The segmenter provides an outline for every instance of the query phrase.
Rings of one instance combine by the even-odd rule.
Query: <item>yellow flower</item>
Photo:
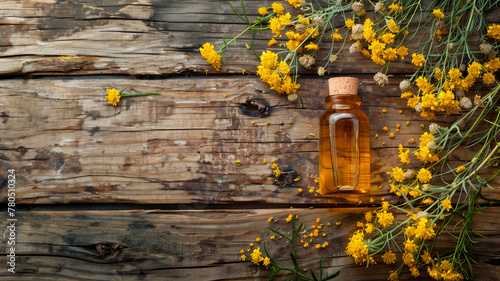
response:
[[[390,44],[394,42],[394,34],[390,33],[385,33],[378,37],[378,40],[386,44]]]
[[[423,54],[417,54],[413,53],[412,56],[412,64],[413,64],[418,67],[422,66],[425,62],[425,58],[424,58]]]
[[[335,42],[337,42],[343,40],[342,36],[338,33],[338,29],[336,29],[334,34],[332,36]]]
[[[428,250],[424,250],[422,255],[421,256],[423,262],[427,264],[431,263],[432,262],[432,258],[430,254],[426,251]]]
[[[364,229],[367,234],[371,234],[373,231],[373,224],[371,223],[366,223],[365,225],[365,229]]]
[[[392,225],[393,221],[394,221],[394,217],[392,213],[385,210],[378,212],[377,213],[377,217],[378,221],[384,228],[389,226]]]
[[[410,267],[413,266],[413,265],[415,261],[413,254],[410,252],[405,251],[404,255],[403,256],[403,263]]]
[[[400,182],[404,180],[405,176],[403,170],[401,168],[397,167],[392,169],[392,178],[396,181]]]
[[[396,52],[398,56],[400,56],[401,59],[405,59],[403,58],[408,55],[408,48],[407,48],[403,46],[402,46],[398,48],[397,48]]]
[[[318,45],[312,42],[311,42],[305,46],[306,49],[310,51],[313,50],[317,50],[319,49]]]
[[[268,11],[266,7],[261,7],[258,9],[258,13],[263,16],[266,16],[268,13]]]
[[[491,60],[485,63],[484,64],[485,69],[490,72],[494,73],[494,72],[498,71],[499,68],[500,70],[500,58],[497,57],[497,58]]]
[[[392,19],[391,18],[388,22],[388,26],[391,31],[391,32],[395,33],[399,32],[399,28],[395,21]]]
[[[371,222],[373,218],[373,214],[370,210],[370,212],[366,212],[365,215],[365,219],[367,222]]]
[[[436,18],[440,19],[443,19],[445,16],[441,10],[439,9],[435,9],[433,10],[433,14]]]
[[[500,40],[500,25],[494,24],[488,27],[487,36],[491,38],[493,38],[497,40]]]
[[[447,199],[442,200],[440,204],[443,209],[447,209],[445,210],[448,211],[452,208],[451,201],[450,202],[449,198],[445,198]]]
[[[278,43],[276,39],[274,37],[272,38],[271,39],[268,43],[269,48],[270,47],[277,44]]]
[[[393,252],[389,250],[387,253],[387,250],[383,256],[382,254],[382,258],[383,260],[386,264],[390,264],[395,263],[396,259],[396,257],[394,253],[391,253]]]
[[[388,280],[391,281],[397,281],[400,279],[398,279],[399,277],[398,272],[394,271],[390,271],[389,273],[390,273]]]
[[[367,42],[371,42],[375,40],[376,38],[376,34],[372,27],[364,27],[362,32],[363,36]]]
[[[384,210],[388,210],[388,209],[390,205],[391,204],[387,201],[383,201],[385,202],[382,202],[382,209]]]
[[[116,106],[117,106],[118,102],[120,101],[121,95],[119,91],[115,89],[107,89],[107,93],[108,95],[104,97],[108,99],[108,103],[113,105]]]
[[[421,202],[424,203],[422,204],[429,205],[431,204],[435,201],[429,197],[425,199]]]
[[[350,256],[354,258],[356,263],[363,263],[367,261],[368,259],[370,262],[368,255],[368,246],[365,244],[364,239],[364,235],[362,231],[358,230],[353,235],[349,240],[350,240],[348,244],[347,245],[345,253]]]
[[[469,76],[474,79],[480,76],[482,69],[482,65],[475,61],[470,64],[469,64],[467,69],[468,75]]]
[[[269,257],[265,257],[263,261],[263,265],[267,267],[270,263],[270,258]]]
[[[250,255],[252,259],[252,263],[257,264],[261,261],[265,260],[264,259],[261,255],[263,254],[260,251],[260,247],[258,248],[253,250],[253,251]]]
[[[348,19],[345,21],[345,25],[348,30],[350,30],[354,25],[354,21],[352,19]]]
[[[485,85],[489,85],[494,83],[495,81],[495,76],[494,74],[490,72],[485,72],[487,73],[484,73],[482,78]]]
[[[432,178],[432,173],[428,170],[425,168],[421,168],[418,173],[417,176],[417,177],[421,183],[425,183],[429,182]]]
[[[411,274],[414,278],[418,278],[416,277],[420,276],[420,274],[418,268],[416,266],[411,266],[413,267],[410,267]]]
[[[451,81],[454,81],[460,78],[462,75],[461,71],[457,68],[452,68],[452,69],[448,71],[447,76]]]
[[[458,174],[462,173],[466,168],[463,166],[459,166],[456,170],[455,172]]]
[[[419,248],[412,240],[408,239],[404,244],[405,244],[405,251],[407,251],[411,253],[413,253]]]
[[[402,8],[401,5],[393,3],[394,4],[391,4],[388,8],[390,9],[389,13],[400,13],[402,12]]]
[[[276,2],[271,5],[274,13],[276,13],[278,16],[283,14],[284,8],[282,4],[278,2]]]
[[[221,55],[220,55],[214,50],[214,46],[209,43],[204,43],[200,49],[200,54],[201,52],[202,57],[206,59],[208,63],[209,63],[213,66],[216,71],[219,71],[221,64]]]
[[[302,0],[288,0],[288,3],[296,8],[299,8],[301,6],[302,2]]]
[[[408,164],[406,165],[410,164],[411,160],[410,159],[409,152],[410,152],[408,148],[405,152],[402,144],[400,144],[399,147],[399,152],[398,156],[400,157],[400,161],[403,163]]]

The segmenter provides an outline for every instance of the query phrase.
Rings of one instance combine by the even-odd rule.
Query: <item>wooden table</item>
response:
[[[207,41],[220,46],[224,32],[234,34],[245,27],[232,12],[228,1],[92,0],[57,1],[45,0],[5,0],[0,3],[0,125],[1,222],[7,226],[7,174],[15,168],[16,184],[16,274],[9,273],[5,261],[10,247],[4,230],[0,275],[2,280],[266,280],[271,271],[240,260],[240,249],[247,251],[251,242],[263,248],[264,239],[272,246],[268,225],[289,232],[285,219],[290,214],[298,214],[300,223],[310,228],[318,218],[333,225],[322,229],[329,247],[300,249],[299,262],[306,268],[316,268],[322,254],[326,272],[342,271],[337,280],[386,280],[392,267],[380,263],[369,268],[357,265],[345,253],[345,245],[365,212],[379,206],[383,197],[395,204],[399,198],[389,194],[386,174],[396,162],[399,142],[412,147],[407,141],[425,132],[429,124],[408,108],[399,96],[398,83],[412,71],[409,58],[394,64],[389,86],[379,88],[372,78],[379,68],[361,56],[343,52],[328,70],[330,76],[320,77],[304,69],[299,79],[302,102],[291,102],[268,89],[255,74],[258,58],[243,46],[250,43],[247,34],[225,54],[227,60],[219,72],[214,71],[199,54],[198,48]],[[316,195],[318,171],[318,119],[325,109],[324,98],[327,94],[327,78],[342,75],[359,77],[364,110],[371,120],[371,135],[378,133],[380,137],[371,141],[372,187],[366,194],[343,194],[329,199]],[[475,217],[474,225],[486,238],[478,238],[474,247],[476,280],[498,280],[500,275],[500,231],[498,227],[500,208],[497,204]],[[127,89],[128,93],[159,92],[163,95],[124,99],[115,108],[105,100],[106,88]],[[302,180],[284,186],[275,183],[272,171],[263,159],[270,163],[273,158],[282,170],[294,170]],[[269,114],[258,117],[243,114],[249,100],[269,104]],[[247,8],[253,18],[263,2],[247,0]],[[404,125],[392,140],[381,127],[395,128],[397,123]],[[256,47],[263,51],[271,34],[258,35]],[[278,259],[287,260],[288,250],[276,246]],[[456,117],[438,116],[439,124],[450,124]],[[489,190],[487,196],[498,199],[500,191]],[[400,279],[412,279],[405,269]],[[268,223],[270,216],[280,221]]]

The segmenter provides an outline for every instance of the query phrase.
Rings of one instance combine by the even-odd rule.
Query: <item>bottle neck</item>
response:
[[[362,101],[360,96],[358,95],[330,95],[325,98],[325,100],[328,108],[337,109],[359,109]]]

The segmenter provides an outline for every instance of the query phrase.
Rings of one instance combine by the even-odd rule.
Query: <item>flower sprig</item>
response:
[[[236,44],[236,40],[246,32],[251,32],[249,49],[253,50],[260,59],[262,64],[258,66],[257,73],[263,82],[269,85],[270,89],[287,96],[290,101],[298,99],[297,90],[301,87],[297,82],[299,65],[309,70],[315,64],[322,40],[326,35],[330,34],[332,44],[328,55],[323,66],[318,67],[318,75],[324,75],[328,64],[334,62],[345,43],[347,33],[340,31],[333,20],[335,15],[345,16],[345,12],[357,9],[352,0],[344,4],[340,1],[326,1],[326,7],[316,7],[311,3],[295,0],[288,0],[288,3],[296,9],[300,8],[303,13],[292,17],[291,13],[286,13],[283,4],[276,2],[269,7],[261,7],[257,10],[261,16],[250,22],[243,0],[241,0],[242,14],[238,13],[231,3],[232,11],[249,26],[229,41],[223,37],[223,43],[217,52],[211,43],[206,43],[199,49],[202,55],[218,72],[222,64],[223,55],[231,44]],[[285,47],[283,51],[276,53],[270,50],[263,51],[259,57],[253,42],[254,32],[270,30],[273,36],[268,43],[269,48],[279,45]],[[280,39],[284,36],[289,40],[282,44]],[[335,52],[333,47],[342,44],[339,50]],[[358,9],[358,13],[364,14],[364,9]]]
[[[261,264],[272,271],[272,272],[268,280],[274,280],[275,278],[281,271],[289,272],[294,275],[291,280],[318,281],[323,281],[330,280],[338,276],[341,272],[339,271],[327,276],[323,276],[323,256],[320,257],[319,264],[319,272],[315,273],[311,268],[308,272],[300,267],[297,261],[296,254],[296,241],[301,238],[304,232],[304,225],[301,223],[297,228],[296,221],[299,215],[290,214],[286,221],[286,222],[291,224],[291,230],[289,235],[286,234],[270,227],[267,228],[275,234],[270,238],[274,241],[277,234],[280,238],[284,238],[291,247],[290,259],[292,263],[293,267],[280,265],[278,262],[270,253],[265,242],[264,243],[264,250],[266,257],[262,256],[263,253],[261,252],[260,247],[253,249],[252,253],[250,254],[252,263],[259,265]],[[308,247],[308,242],[302,242],[304,247]],[[242,260],[246,259],[246,255],[242,254]],[[256,238],[259,243],[261,238]],[[327,245],[326,241],[323,247]],[[272,216],[269,221],[273,220]],[[240,253],[244,253],[243,249]],[[317,229],[313,232],[316,233]],[[317,220],[318,223],[319,218]]]
[[[390,274],[389,280],[396,280],[405,264],[415,278],[419,276],[422,268],[427,269],[428,275],[437,280],[457,280],[470,279],[472,275],[472,246],[481,235],[474,230],[471,224],[473,216],[486,207],[478,205],[478,198],[497,202],[497,199],[486,198],[483,194],[483,188],[493,188],[490,184],[499,173],[499,169],[487,178],[480,174],[485,167],[498,165],[500,157],[500,83],[492,91],[481,99],[481,105],[477,105],[455,122],[449,128],[439,127],[436,123],[431,124],[429,131],[422,134],[418,148],[411,154],[425,165],[417,173],[411,169],[393,168],[390,174],[390,191],[403,199],[403,203],[391,206],[387,201],[383,202],[381,208],[365,216],[366,222],[361,224],[363,228],[354,233],[346,249],[347,254],[354,257],[357,263],[373,264],[375,255],[385,250],[382,258],[388,265],[397,261],[392,252],[403,252],[401,266]],[[456,157],[459,149],[464,147],[468,150],[476,146],[479,150],[470,160],[462,159],[465,163],[457,167],[450,164],[449,158]],[[437,237],[442,234],[451,235],[453,243],[449,248],[436,245]],[[389,210],[408,215],[403,219],[389,216]],[[400,148],[401,161],[407,165],[406,151]],[[401,235],[405,240],[402,247],[394,239]],[[462,203],[452,204],[452,198]],[[463,267],[464,263],[468,270]]]
[[[123,90],[119,91],[113,88],[111,88],[106,90],[108,95],[104,97],[108,99],[108,103],[112,105],[117,106],[121,98],[135,97],[137,96],[156,95],[161,95],[161,93],[151,92],[147,93],[131,94],[123,94],[123,93],[126,89],[125,87]]]

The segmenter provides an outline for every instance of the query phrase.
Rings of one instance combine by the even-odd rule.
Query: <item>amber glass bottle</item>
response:
[[[358,83],[358,79],[349,77],[329,78],[329,94],[325,99],[327,105],[327,109],[320,119],[319,154],[319,166],[320,192],[324,197],[340,191],[351,191],[357,189],[369,190],[370,182],[370,156],[369,121],[367,115],[360,109],[361,98],[357,93]]]

